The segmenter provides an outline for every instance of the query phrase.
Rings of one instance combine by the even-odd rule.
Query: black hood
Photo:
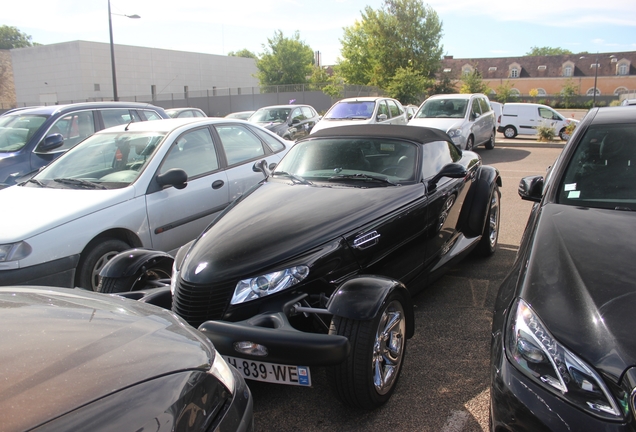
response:
[[[277,270],[276,264],[297,256],[367,224],[376,218],[397,209],[422,196],[424,189],[422,184],[363,188],[345,187],[336,184],[332,187],[301,185],[277,180],[269,180],[261,184],[223,215],[197,240],[188,254],[181,271],[181,277],[188,282],[196,284],[218,282],[253,276],[263,269]],[[396,194],[396,188],[400,188],[400,192]]]
[[[527,266],[528,270],[520,294],[532,307],[556,339],[594,367],[617,379],[627,367],[636,365],[636,345],[634,341],[634,329],[636,325],[636,245],[636,212],[581,208],[554,204],[548,204],[541,210]]]

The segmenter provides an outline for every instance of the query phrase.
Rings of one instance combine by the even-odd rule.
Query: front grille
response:
[[[177,284],[172,304],[172,311],[184,319],[195,328],[205,321],[210,320],[221,319],[225,311],[228,306],[235,287],[237,282],[229,282],[212,285],[200,285],[188,283],[179,277]]]

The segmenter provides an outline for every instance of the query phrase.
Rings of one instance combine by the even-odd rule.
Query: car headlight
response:
[[[620,401],[625,411],[621,410],[605,383],[593,369],[557,341],[554,338],[536,314],[524,300],[519,299],[515,304],[509,316],[506,349],[509,360],[526,375],[548,390],[578,407],[594,415],[613,420],[621,419],[628,406],[627,399]]]
[[[213,375],[222,382],[231,394],[234,394],[235,388],[235,379],[231,369],[227,362],[222,358],[221,354],[215,351],[214,360],[212,366],[208,372]]]
[[[309,267],[302,265],[283,270],[248,279],[241,280],[237,285],[230,304],[239,304],[279,292],[296,284],[306,278],[309,273]]]
[[[463,131],[459,128],[448,129],[447,134],[452,138],[457,138],[461,136],[462,132]]]
[[[32,251],[32,247],[27,243],[23,241],[17,243],[7,244],[0,244],[0,262],[7,262],[20,260],[28,256]]]

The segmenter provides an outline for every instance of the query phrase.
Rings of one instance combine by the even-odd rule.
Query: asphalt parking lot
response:
[[[396,392],[388,403],[380,409],[370,412],[353,410],[342,405],[334,398],[326,384],[325,371],[320,368],[312,369],[313,389],[253,382],[248,382],[254,395],[255,431],[383,431],[387,430],[461,432],[486,431],[488,424],[489,394],[489,355],[491,312],[498,287],[513,263],[532,204],[521,200],[517,194],[517,185],[522,176],[542,173],[555,160],[563,147],[563,143],[540,144],[533,138],[517,138],[513,140],[504,140],[499,138],[493,151],[477,148],[484,162],[498,168],[503,179],[501,225],[498,252],[490,259],[468,258],[415,298],[416,335],[409,340],[404,368]]]

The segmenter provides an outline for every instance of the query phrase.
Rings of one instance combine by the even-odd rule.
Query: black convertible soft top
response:
[[[423,144],[435,141],[447,141],[452,142],[449,136],[443,131],[437,129],[419,126],[395,125],[364,124],[362,125],[342,126],[330,127],[313,133],[306,138],[343,137],[347,137],[392,138],[403,139]]]

